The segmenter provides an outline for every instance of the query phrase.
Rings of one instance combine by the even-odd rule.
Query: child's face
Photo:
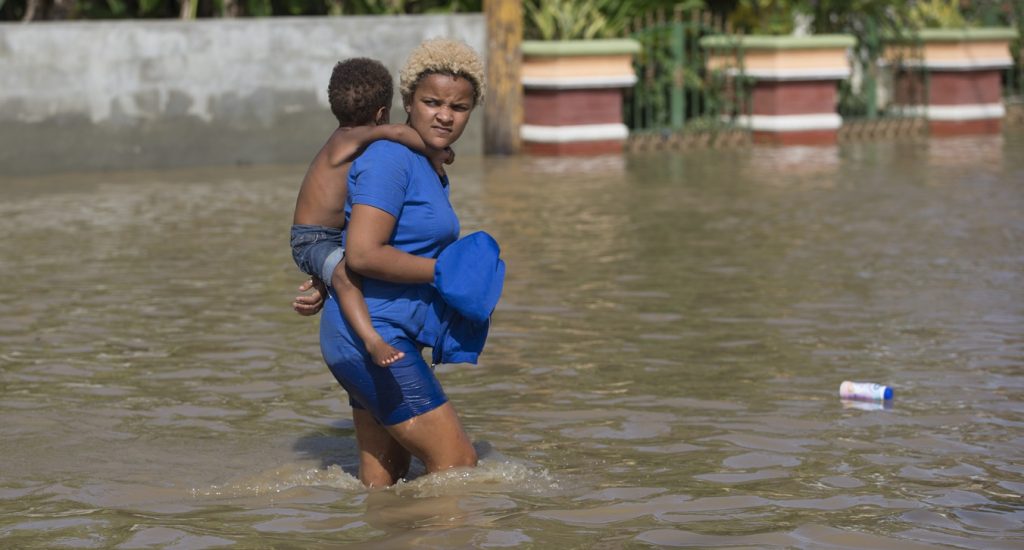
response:
[[[428,148],[441,149],[449,146],[459,138],[464,130],[474,106],[474,91],[471,83],[467,79],[441,74],[429,74],[420,81],[413,94],[412,100],[405,110],[409,113],[410,124],[423,139]]]

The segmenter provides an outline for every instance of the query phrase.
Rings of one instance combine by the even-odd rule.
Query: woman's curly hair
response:
[[[480,105],[484,101],[485,91],[485,76],[483,63],[478,54],[469,46],[463,42],[444,38],[427,39],[413,50],[400,73],[400,91],[404,105],[409,106],[415,90],[422,78],[431,74],[445,74],[467,79],[474,88],[474,106]]]
[[[328,88],[328,97],[332,112],[342,126],[354,126],[372,124],[377,111],[382,107],[391,107],[393,92],[392,75],[379,61],[367,58],[351,58],[335,64]]]

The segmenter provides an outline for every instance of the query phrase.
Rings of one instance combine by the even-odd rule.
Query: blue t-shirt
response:
[[[446,180],[437,175],[427,158],[396,142],[378,141],[373,143],[353,163],[348,176],[348,196],[345,209],[347,222],[354,204],[368,205],[384,211],[396,218],[396,224],[389,244],[402,251],[419,256],[437,258],[442,250],[457,239],[460,231],[459,221],[449,201],[449,188]],[[387,327],[400,328],[410,339],[420,338],[427,309],[440,297],[432,284],[413,285],[392,283],[364,277],[363,291],[371,318],[383,337],[388,338]]]

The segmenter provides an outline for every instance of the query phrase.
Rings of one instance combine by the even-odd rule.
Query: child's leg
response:
[[[361,287],[361,277],[347,268],[347,261],[342,260],[332,277],[332,286],[336,292],[341,311],[345,318],[352,327],[370,354],[375,364],[385,367],[404,357],[404,353],[396,349],[384,341],[372,325]]]

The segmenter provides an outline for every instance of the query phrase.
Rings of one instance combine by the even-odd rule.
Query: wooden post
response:
[[[484,0],[487,30],[487,96],[484,103],[484,153],[502,155],[517,154],[520,149],[520,128],[523,118],[523,94],[521,80],[521,47],[523,27],[522,22],[523,13],[520,0]]]

